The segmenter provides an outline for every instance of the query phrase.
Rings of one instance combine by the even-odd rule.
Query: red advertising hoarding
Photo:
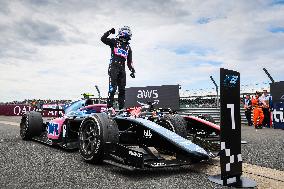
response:
[[[15,104],[10,104],[6,105],[0,105],[0,115],[11,116],[20,116],[29,111],[34,111],[36,108],[29,105]],[[42,111],[42,115],[45,117],[57,117],[58,115],[58,111]]]

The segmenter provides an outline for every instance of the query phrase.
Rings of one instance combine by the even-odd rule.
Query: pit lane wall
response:
[[[27,105],[18,105],[10,104],[8,105],[0,105],[0,115],[11,116],[21,116],[25,113],[29,111],[35,111],[36,109],[36,107],[34,107]],[[54,117],[58,116],[58,111],[42,111],[43,118],[44,117]]]

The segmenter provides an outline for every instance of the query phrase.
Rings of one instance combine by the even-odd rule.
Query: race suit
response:
[[[109,67],[108,71],[110,83],[109,81],[108,101],[107,104],[108,108],[113,107],[115,93],[118,86],[118,99],[119,109],[123,109],[124,108],[125,100],[125,92],[126,80],[125,63],[127,60],[127,65],[129,69],[131,72],[135,72],[135,71],[132,64],[132,51],[130,46],[128,42],[121,40],[118,38],[108,38],[109,34],[110,36],[110,31],[108,31],[101,37],[101,41],[105,44],[110,46],[111,50],[111,58]]]
[[[256,128],[262,125],[263,119],[264,119],[264,115],[262,109],[262,105],[261,101],[257,98],[253,98],[252,100],[253,112],[253,121],[255,128]]]

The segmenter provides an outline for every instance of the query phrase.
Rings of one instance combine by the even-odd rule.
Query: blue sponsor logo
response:
[[[229,87],[236,87],[238,83],[239,79],[239,76],[235,75],[226,75],[224,80],[223,82],[224,86]]]
[[[122,49],[118,48],[118,51],[117,49],[118,54],[126,56],[128,55],[128,52]]]
[[[120,48],[115,48],[114,50],[114,54],[117,54],[115,55],[121,56],[125,58],[128,56],[128,51],[125,50]]]
[[[49,123],[48,124],[48,133],[49,135],[58,136],[59,134],[59,125],[57,123],[53,123],[51,122]]]

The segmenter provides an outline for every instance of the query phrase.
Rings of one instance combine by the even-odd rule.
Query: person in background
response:
[[[269,101],[269,105],[270,109],[269,107],[270,115],[270,126],[271,128],[274,127],[273,124],[273,112],[272,114],[274,107],[273,102],[273,98],[271,94],[270,95]]]
[[[270,128],[270,116],[271,118],[270,113],[270,97],[267,92],[267,90],[263,90],[263,93],[261,97],[260,96],[260,100],[264,102],[263,105],[262,109],[263,111],[264,117],[263,124],[262,122],[263,126],[264,127]]]
[[[35,109],[36,109],[36,103],[37,103],[35,99],[34,99],[31,104],[32,108]]]
[[[260,98],[258,98],[262,95],[257,91],[256,91],[254,99],[253,97],[251,101],[252,102],[253,112],[253,122],[255,129],[262,129],[262,125],[264,117],[263,110],[262,112],[263,100],[262,102]]]
[[[248,93],[245,98],[244,103],[245,115],[248,122],[248,125],[251,126],[252,126],[251,114],[252,112],[252,103],[250,97],[250,96]]]

